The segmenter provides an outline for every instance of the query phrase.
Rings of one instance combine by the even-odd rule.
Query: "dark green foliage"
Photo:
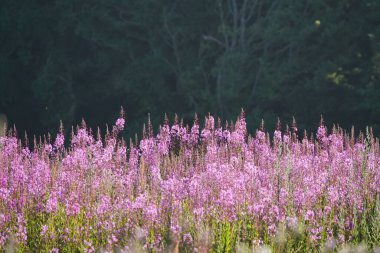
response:
[[[241,107],[245,107],[250,127],[253,120],[258,125],[260,117],[266,118],[268,130],[273,130],[277,116],[290,123],[292,115],[303,120],[299,127],[314,131],[321,112],[328,123],[339,123],[346,128],[350,128],[353,121],[360,129],[371,124],[378,135],[380,128],[380,2],[375,0],[303,1],[222,0],[192,1],[145,0],[137,1],[99,0],[83,1],[3,0],[0,5],[0,110],[6,113],[11,122],[15,122],[22,129],[28,129],[34,134],[56,129],[61,118],[67,127],[85,117],[92,128],[105,122],[112,123],[121,104],[125,108],[130,136],[139,131],[147,113],[151,113],[154,126],[167,113],[181,112],[186,124],[190,123],[194,112],[205,114],[209,111],[224,118],[230,118],[238,113]]]

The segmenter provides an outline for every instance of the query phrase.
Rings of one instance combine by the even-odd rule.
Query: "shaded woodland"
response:
[[[352,124],[362,129],[371,124],[378,135],[380,128],[380,2],[375,0],[304,1],[256,0],[141,0],[137,1],[103,0],[72,0],[58,1],[30,0],[2,0],[0,5],[0,110],[21,130],[39,134],[57,130],[61,119],[68,130],[84,117],[91,128],[114,122],[121,105],[126,109],[127,135],[141,132],[142,124],[150,112],[154,126],[162,121],[165,111],[173,121],[175,111],[190,124],[196,111],[203,116],[209,112],[224,119],[234,119],[242,106],[246,111],[248,127],[256,127],[264,117],[267,130],[273,130],[278,116],[285,122],[290,122],[293,115],[298,121],[299,128],[315,131],[322,113],[327,124],[339,123],[343,128],[350,128]]]

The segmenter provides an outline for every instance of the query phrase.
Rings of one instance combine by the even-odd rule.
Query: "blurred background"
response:
[[[266,131],[274,130],[276,118],[289,123],[294,115],[300,129],[315,131],[322,113],[329,128],[334,122],[349,130],[352,125],[363,130],[368,125],[373,126],[376,134],[380,134],[380,1],[372,0],[193,0],[0,0],[0,114],[17,127],[19,133],[38,134],[57,131],[61,119],[68,131],[84,117],[89,126],[104,128],[106,123],[111,124],[116,120],[121,105],[125,108],[127,124],[126,137],[140,133],[149,112],[156,130],[166,112],[173,121],[175,111],[190,124],[196,111],[202,117],[209,112],[226,120],[236,119],[242,106],[246,111],[248,127],[252,132],[259,124],[262,117],[266,123]]]

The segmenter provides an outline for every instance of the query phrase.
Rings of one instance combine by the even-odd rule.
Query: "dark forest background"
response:
[[[60,119],[68,129],[84,117],[90,127],[111,125],[118,116],[120,106],[125,107],[127,123],[127,136],[140,131],[150,112],[155,128],[167,112],[172,121],[175,111],[190,124],[195,112],[203,116],[209,112],[224,119],[234,120],[243,106],[251,132],[264,117],[267,131],[273,129],[278,115],[283,122],[289,122],[294,115],[300,128],[315,131],[322,113],[328,126],[337,123],[347,129],[353,124],[362,130],[369,124],[380,134],[380,1],[374,0],[182,0],[0,0],[0,111],[6,114],[11,124],[15,123],[19,131],[27,130],[28,134],[41,134],[58,129]]]

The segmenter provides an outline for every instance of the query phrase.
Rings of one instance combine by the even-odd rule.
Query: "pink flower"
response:
[[[312,210],[308,210],[305,215],[304,219],[306,220],[304,221],[309,221],[313,220],[314,216],[314,212]]]
[[[57,134],[57,136],[55,140],[54,145],[56,149],[61,150],[63,148],[64,144],[64,135],[62,133],[58,133],[60,134]]]
[[[50,213],[56,212],[57,208],[57,198],[55,192],[52,192],[50,195],[48,200],[46,204],[46,210],[49,214]]]
[[[125,122],[124,118],[118,118],[115,124],[116,127],[118,131],[122,131],[124,128]]]
[[[183,242],[188,245],[189,245],[191,244],[193,240],[191,234],[189,233],[187,233],[183,235]]]
[[[45,237],[46,233],[48,229],[49,228],[45,225],[44,224],[41,228],[40,236],[41,235],[43,237]]]

